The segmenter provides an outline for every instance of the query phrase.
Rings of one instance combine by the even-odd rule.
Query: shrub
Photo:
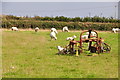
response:
[[[45,16],[47,17],[38,17],[40,16],[31,17],[25,16],[27,17],[18,17],[10,15],[6,15],[8,16],[2,17],[3,18],[2,25],[3,28],[10,28],[14,26],[15,26],[19,28],[32,28],[39,27],[41,29],[49,29],[53,27],[57,29],[61,29],[65,26],[68,26],[69,29],[80,30],[78,29],[83,30],[89,29],[91,28],[97,30],[110,30],[114,27],[120,27],[120,20],[114,19],[111,17],[112,18],[107,18],[103,17],[101,18],[97,16],[90,18],[92,17],[79,18],[81,17],[69,18],[63,16],[49,17]]]

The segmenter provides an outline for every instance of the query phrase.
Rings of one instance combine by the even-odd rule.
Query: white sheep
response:
[[[67,40],[72,40],[76,38],[75,34],[74,36],[71,37],[67,37],[66,40],[69,41]]]
[[[63,33],[65,31],[69,32],[68,27],[66,26],[64,27],[63,28]]]
[[[51,40],[53,39],[57,40],[56,34],[53,30],[50,34]]]
[[[118,28],[114,28],[111,30],[115,33],[119,31],[120,31],[120,29]]]
[[[57,46],[58,50],[59,51],[63,51],[65,49],[60,46]]]
[[[36,33],[39,29],[37,26],[35,29],[35,31]]]
[[[15,27],[10,28],[13,30],[11,31],[18,31],[18,29],[19,28]]]
[[[67,49],[60,46],[57,46],[58,52],[58,54],[66,54],[65,50]]]
[[[88,35],[82,35],[82,37],[81,35],[82,39],[88,39]]]
[[[56,32],[54,33],[58,34],[57,30],[55,28],[51,28],[51,32]]]
[[[95,32],[91,32],[91,36],[96,36],[96,33]],[[88,35],[89,35],[89,32],[85,33]]]

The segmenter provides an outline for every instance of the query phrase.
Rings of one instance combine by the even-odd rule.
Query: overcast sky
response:
[[[115,5],[119,5],[116,3],[120,0],[2,0],[3,4],[2,2],[2,9],[3,7],[2,12],[4,14],[10,15],[23,16],[27,16],[25,15],[32,16],[48,16],[52,17],[57,16],[76,17],[96,16],[107,17],[113,17],[118,16],[118,10],[117,8],[119,7],[115,8]],[[97,1],[99,2],[96,2]],[[43,3],[44,2],[46,3]],[[49,3],[50,2],[52,3]]]
[[[120,1],[120,0],[0,0],[3,2],[116,2]]]

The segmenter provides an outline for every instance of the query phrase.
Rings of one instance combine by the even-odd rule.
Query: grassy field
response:
[[[116,34],[109,32],[99,32],[99,36],[105,39],[105,42],[109,44],[112,48],[111,52],[109,53],[104,53],[98,56],[86,56],[84,53],[79,56],[79,57],[68,55],[56,55],[57,51],[58,53],[56,46],[60,45],[61,46],[65,46],[69,42],[65,40],[67,36],[72,36],[75,34],[77,37],[76,41],[77,40],[79,40],[79,36],[80,32],[73,32],[65,33],[59,32],[58,36],[58,40],[54,41],[51,41],[49,35],[50,32],[45,32],[43,31],[36,33],[32,31],[25,31],[17,32],[7,31],[3,31],[2,36],[2,58],[3,72],[2,74],[4,78],[117,78],[118,76],[118,34]]]

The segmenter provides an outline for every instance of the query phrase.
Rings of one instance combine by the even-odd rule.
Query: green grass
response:
[[[58,53],[56,46],[61,45],[59,46],[64,46],[68,44],[68,41],[64,40],[69,36],[73,36],[75,34],[77,37],[76,41],[77,40],[79,40],[79,36],[80,32],[73,32],[65,33],[59,32],[58,36],[58,40],[54,41],[51,41],[49,35],[50,32],[40,32],[36,33],[31,31],[25,31],[17,32],[7,31],[3,31],[2,36],[3,36],[2,41],[2,57],[3,73],[3,78],[117,78],[118,76],[118,34],[103,32],[99,33],[100,37],[104,38],[106,43],[108,43],[112,48],[111,52],[109,53],[105,53],[98,56],[87,56],[83,54],[85,53],[82,54],[78,57],[67,55],[56,55],[57,51]]]

